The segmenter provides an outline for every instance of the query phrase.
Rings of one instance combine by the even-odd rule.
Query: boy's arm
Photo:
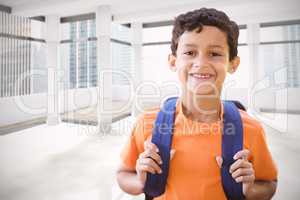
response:
[[[146,142],[145,140],[144,147],[145,151],[140,154],[139,157],[136,162],[135,170],[126,166],[125,164],[121,164],[117,172],[117,180],[121,189],[127,193],[134,195],[138,195],[142,193],[143,193],[144,186],[146,181],[147,173],[148,172],[153,174],[157,173],[161,174],[161,169],[159,165],[156,163],[160,163],[162,162],[161,158],[158,153],[158,149],[155,144],[153,144],[149,138]],[[172,158],[174,154],[174,150],[173,153],[171,150],[171,158]]]
[[[277,181],[269,181],[255,180],[255,174],[253,166],[247,159],[249,155],[250,151],[245,149],[240,151],[235,154],[234,158],[236,161],[232,164],[230,168],[230,172],[232,176],[235,180],[237,182],[241,182],[243,185],[243,192],[246,198],[246,200],[268,200],[272,198],[272,197],[275,193],[277,185]],[[219,167],[222,167],[223,160],[220,156],[216,156],[216,160]]]
[[[132,195],[138,195],[142,193],[143,193],[143,184],[138,177],[136,171],[132,171],[132,169],[130,169],[123,164],[122,163],[117,172],[117,180],[120,187],[123,191]]]
[[[270,200],[273,196],[275,193],[277,185],[277,182],[275,181],[255,181],[251,188],[246,194],[246,200],[258,200],[256,199],[263,200]]]
[[[240,151],[235,154],[234,158],[236,161],[232,164],[230,168],[230,172],[233,178],[238,182],[242,182],[243,186],[243,191],[245,196],[247,200],[257,200],[255,199],[263,200],[267,200],[271,199],[274,194],[276,190],[277,183],[275,181],[259,180],[255,180],[255,171],[252,163],[248,161],[248,156],[249,158],[250,151],[246,149]]]

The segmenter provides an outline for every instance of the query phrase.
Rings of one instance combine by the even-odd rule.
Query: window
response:
[[[155,27],[147,28],[143,28],[143,43],[147,43],[164,42],[171,42],[172,32],[172,26],[163,26],[159,27]]]
[[[80,88],[93,87],[97,86],[98,77],[97,74],[97,49],[96,26],[95,19],[86,20],[66,23],[62,25],[63,32],[62,35],[63,39],[62,44],[62,66],[69,66],[63,68],[67,69],[68,81],[67,88]],[[123,25],[112,23],[111,51],[112,67],[114,71],[118,71],[121,73],[113,73],[113,84],[130,84],[126,77],[119,74],[124,72],[128,75],[132,76],[133,73],[132,68],[132,50],[130,42],[130,28]]]
[[[260,35],[261,40],[259,52],[260,52],[259,58],[260,64],[264,70],[264,76],[269,78],[271,87],[284,87],[299,88],[300,86],[300,32],[300,24],[298,20],[298,24],[288,24],[286,21],[282,26],[280,22],[269,26],[265,24],[261,24]]]
[[[112,78],[113,85],[129,85],[132,78],[134,76],[132,60],[132,49],[130,41],[130,28],[126,26],[118,24],[112,23],[112,28],[111,33],[112,31],[111,49],[112,67],[115,73],[113,73]]]
[[[67,82],[66,87],[71,89],[74,88],[78,88],[95,87],[97,84],[97,57],[96,59],[97,51],[97,45],[95,35],[96,37],[96,31],[95,18],[90,20],[78,21],[67,23],[62,24],[62,38],[63,36],[61,53],[62,65],[65,70],[66,68]]]
[[[111,38],[117,40],[126,42],[130,42],[130,28],[124,25],[121,25],[116,23],[112,23],[111,28],[111,36],[112,34]]]
[[[116,42],[112,42],[111,44],[112,52],[112,66],[113,70],[118,73],[113,73],[112,78],[113,84],[116,85],[130,85],[130,82],[134,74],[133,72],[132,63],[132,47],[128,45],[122,44]]]
[[[152,81],[156,83],[161,84],[166,81],[177,81],[177,75],[171,71],[170,70],[168,64],[168,55],[171,52],[169,44],[165,44],[163,45],[152,45],[144,46],[143,49],[143,61],[142,59],[143,67],[143,79],[146,81]]]
[[[168,56],[171,52],[170,48],[172,33],[172,26],[170,25],[161,26],[153,26],[147,27],[146,25],[143,29],[143,61],[142,59],[143,67],[143,79],[146,81],[152,81],[156,83],[161,84],[164,82],[171,81],[177,82],[176,73],[171,72],[168,66]]]
[[[229,88],[248,88],[249,86],[249,75],[250,71],[249,66],[249,49],[247,45],[247,28],[243,28],[238,31],[240,31],[238,43],[238,55],[240,58],[240,64],[236,72],[232,74],[228,74],[226,77],[225,83],[225,87],[226,87],[226,83]]]
[[[28,95],[32,93],[47,91],[47,85],[43,80],[47,76],[47,72],[45,69],[45,57],[37,57],[41,55],[45,56],[45,42],[42,38],[44,23],[32,20],[28,18],[17,16],[2,12],[0,12],[0,97],[6,97],[24,95]]]

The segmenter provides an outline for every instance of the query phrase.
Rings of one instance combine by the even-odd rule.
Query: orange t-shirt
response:
[[[223,107],[222,105],[221,120],[210,124],[193,121],[185,117],[182,111],[181,104],[177,103],[172,144],[172,149],[176,150],[173,158],[170,162],[169,173],[165,193],[154,200],[226,200],[226,197],[222,187],[221,176],[221,172],[215,159],[216,155],[221,155],[222,125]],[[240,110],[243,125],[244,137],[244,148],[250,150],[250,154],[249,159],[253,165],[255,173],[256,180],[277,180],[277,169],[273,161],[266,142],[263,129],[259,122],[252,118],[245,112]],[[144,151],[144,142],[147,138],[152,136],[153,124],[159,109],[146,112],[138,118],[129,140],[121,154],[121,158],[124,164],[133,170],[135,170],[136,161],[140,153]]]

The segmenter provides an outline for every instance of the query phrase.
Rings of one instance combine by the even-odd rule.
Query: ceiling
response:
[[[178,14],[186,11],[203,7],[213,7],[224,11],[235,20],[243,21],[242,23],[255,20],[266,21],[271,20],[300,19],[300,1],[296,0],[254,0],[250,1],[244,0],[0,0],[0,4],[12,7],[13,14],[27,16],[50,15],[68,16],[94,12],[95,12],[98,5],[110,5],[114,20],[119,22],[148,21],[167,20],[172,19]]]
[[[84,11],[93,10],[98,5],[111,5],[112,11],[116,14],[121,14],[132,12],[139,10],[145,10],[154,9],[171,6],[180,6],[186,4],[197,3],[202,2],[213,1],[215,0],[126,0],[65,0],[0,0],[0,4],[12,7],[14,11],[18,13],[23,11],[27,13],[28,9],[32,12],[43,12],[49,14],[56,14],[65,15],[71,13],[76,13]]]

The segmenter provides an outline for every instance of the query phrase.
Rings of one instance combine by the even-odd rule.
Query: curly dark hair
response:
[[[182,14],[175,18],[172,34],[171,47],[172,54],[176,56],[176,52],[178,45],[178,41],[181,35],[186,31],[192,31],[198,28],[197,32],[201,32],[204,25],[214,26],[218,28],[222,31],[226,33],[227,37],[227,41],[229,46],[229,59],[232,60],[236,56],[238,52],[237,47],[238,43],[239,29],[238,25],[233,21],[231,21],[227,15],[223,12],[212,8],[203,8],[196,10],[192,11]]]

